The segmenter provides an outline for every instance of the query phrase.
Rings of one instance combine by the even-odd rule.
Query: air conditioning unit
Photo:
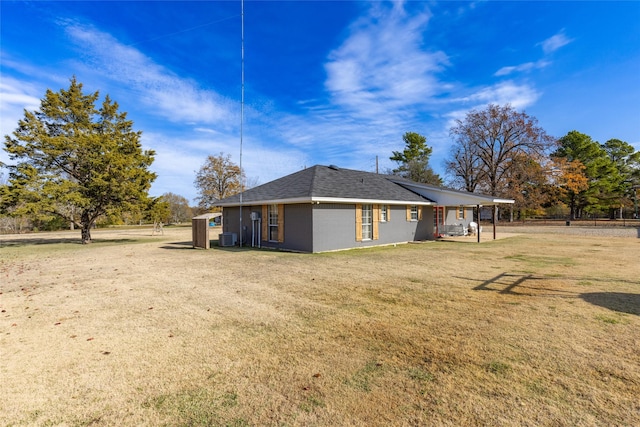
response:
[[[226,232],[224,233],[219,234],[219,246],[222,247],[228,247],[235,246],[237,243],[237,233]]]

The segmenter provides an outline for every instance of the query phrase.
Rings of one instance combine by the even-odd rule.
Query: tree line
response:
[[[147,194],[157,175],[149,170],[156,152],[142,149],[141,132],[133,129],[133,123],[108,94],[98,108],[99,92],[84,94],[82,84],[72,77],[69,88],[55,92],[47,90],[38,110],[26,111],[13,134],[5,136],[4,149],[14,164],[0,166],[8,170],[8,175],[0,173],[0,225],[15,232],[28,224],[41,229],[80,228],[82,243],[91,242],[91,230],[98,221],[107,224],[149,222],[174,223],[187,221],[195,214],[212,209],[216,201],[254,186],[257,180],[248,180],[227,154],[209,155],[196,174],[194,184],[198,192],[198,207],[190,207],[187,198],[168,192],[157,198]],[[565,210],[570,218],[607,214],[614,218],[624,207],[633,205],[634,192],[640,185],[640,153],[626,142],[613,138],[601,144],[584,134],[573,130],[557,140],[549,136],[533,117],[515,110],[510,106],[489,105],[483,109],[470,111],[450,129],[452,144],[446,164],[447,185],[454,188],[514,199],[516,215],[520,218],[548,214],[555,209]],[[404,151],[392,151],[390,159],[399,165],[389,172],[417,182],[440,185],[445,182],[428,164],[433,149],[426,144],[427,138],[413,131],[403,134]]]
[[[464,118],[456,120],[450,131],[452,144],[446,163],[447,183],[450,187],[514,200],[514,211],[517,218],[522,219],[539,216],[561,215],[566,218],[575,219],[596,216],[621,217],[625,206],[637,214],[637,192],[640,185],[640,153],[629,143],[614,138],[600,144],[587,135],[574,130],[557,139],[548,135],[535,118],[514,109],[509,105],[502,106],[490,104],[485,109],[469,111]],[[432,149],[426,145],[426,137],[408,131],[403,137],[406,147],[403,152],[394,152],[390,159],[399,163],[399,167],[391,172],[419,182],[439,185],[444,181],[427,165]]]

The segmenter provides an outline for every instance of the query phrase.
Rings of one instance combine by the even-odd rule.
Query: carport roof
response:
[[[500,204],[513,204],[515,200],[491,196],[478,193],[473,193],[425,184],[415,182],[396,176],[388,176],[388,179],[396,183],[421,195],[437,202],[437,205],[446,206],[478,206],[476,205],[490,206]]]

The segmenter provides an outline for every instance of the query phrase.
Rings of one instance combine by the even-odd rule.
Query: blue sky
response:
[[[444,162],[450,151],[449,127],[471,109],[506,103],[535,117],[548,133],[558,138],[575,129],[603,142],[614,137],[640,148],[640,2],[563,2],[489,1],[445,2],[245,1],[245,99],[242,162],[248,178],[260,184],[315,164],[335,165],[374,172],[377,155],[381,172],[395,166],[388,156],[403,149],[402,135],[409,130],[426,136],[433,151],[431,166],[444,177]],[[82,82],[86,93],[97,91],[115,100],[143,134],[143,145],[158,152],[152,169],[159,175],[151,190],[153,195],[171,192],[195,199],[194,175],[209,154],[227,153],[238,164],[240,151],[241,40],[241,1],[1,1],[0,6],[0,135],[12,133],[25,109],[36,110],[47,88],[57,91],[68,86],[72,75]],[[0,161],[8,162],[7,154],[0,150]]]

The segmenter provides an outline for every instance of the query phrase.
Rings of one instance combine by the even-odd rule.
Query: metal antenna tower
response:
[[[244,111],[244,0],[241,0],[241,104],[240,127],[240,154],[239,159],[240,175],[240,196],[239,203],[240,201],[239,214],[239,247],[242,247],[243,233],[243,217],[242,213],[243,209],[244,175],[242,163],[243,133]]]

